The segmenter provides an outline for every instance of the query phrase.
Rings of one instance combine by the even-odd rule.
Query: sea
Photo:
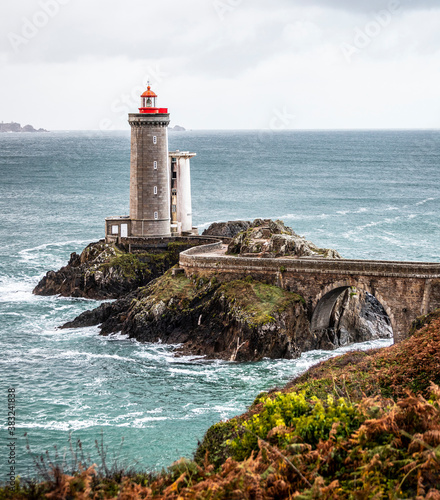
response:
[[[71,132],[32,133],[0,133],[0,482],[7,482],[11,465],[22,478],[36,477],[35,462],[64,463],[65,469],[81,454],[89,463],[106,463],[139,470],[159,471],[181,457],[190,457],[209,426],[243,412],[261,391],[279,387],[317,362],[352,349],[367,349],[390,345],[391,339],[369,342],[334,351],[309,351],[296,360],[265,360],[254,363],[238,363],[173,356],[173,346],[162,344],[142,344],[119,335],[100,337],[97,327],[61,330],[59,326],[99,303],[87,299],[33,296],[32,289],[47,271],[65,266],[72,252],[80,252],[89,243],[104,238],[104,217],[128,214],[130,145],[129,132]],[[191,163],[193,220],[201,232],[215,221],[263,218],[279,219],[319,246],[337,249],[345,258],[440,262],[440,131],[203,131],[169,132],[170,148],[198,153]],[[81,453],[74,450],[81,442]]]

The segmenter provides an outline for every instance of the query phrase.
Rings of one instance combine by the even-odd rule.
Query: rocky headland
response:
[[[103,239],[87,246],[79,255],[75,252],[71,254],[68,264],[57,271],[48,271],[33,290],[34,294],[43,296],[58,295],[69,297],[79,297],[100,300],[121,298],[143,286],[163,274],[178,262],[180,252],[201,243],[200,241],[192,242],[183,240],[171,242],[164,248],[153,250],[130,253],[125,247],[114,244],[107,244]]]
[[[140,289],[129,296],[110,304],[102,304],[99,308],[84,313],[63,327],[77,327],[101,324],[101,333],[105,335],[116,331],[142,342],[162,342],[170,344],[181,344],[177,351],[181,354],[204,355],[212,359],[251,361],[267,358],[297,358],[302,350],[299,346],[309,345],[306,309],[300,296],[254,280],[236,280],[221,284],[214,279],[206,282],[202,279],[189,279],[180,273],[176,275],[170,270],[146,287]]]
[[[169,127],[169,130],[175,132],[183,132],[187,130],[183,127],[179,125],[177,125]]]
[[[7,123],[1,122],[0,125],[0,133],[5,132],[3,133],[12,132],[48,132],[48,131],[42,128],[36,129],[31,125],[25,125],[23,128],[19,123],[13,122]]]
[[[86,312],[62,327],[66,328],[99,325],[102,335],[120,332],[142,342],[162,342],[180,346],[175,349],[177,354],[202,355],[212,359],[239,361],[253,361],[265,358],[295,358],[305,351],[317,349],[331,349],[357,342],[393,336],[387,315],[375,298],[364,291],[348,290],[341,295],[332,313],[330,327],[323,331],[312,333],[305,300],[297,294],[251,278],[229,280],[220,275],[211,279],[196,276],[188,277],[176,267],[180,252],[204,242],[201,238],[184,241],[172,241],[164,248],[153,251],[139,250],[133,253],[123,246],[102,241],[88,245],[80,255],[73,253],[67,266],[47,273],[34,290],[35,294],[81,297],[96,299],[118,299]],[[228,243],[228,254],[266,258],[279,256],[325,258],[342,258],[335,250],[320,248],[295,233],[280,221],[258,219],[252,222],[236,221],[214,224],[203,233],[205,237],[218,236]]]

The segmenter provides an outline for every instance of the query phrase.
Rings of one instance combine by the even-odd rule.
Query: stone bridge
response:
[[[221,281],[236,279],[249,276],[297,293],[303,296],[307,304],[312,331],[326,329],[329,325],[330,316],[338,296],[347,288],[352,287],[369,292],[381,303],[390,319],[395,342],[402,340],[407,335],[414,318],[440,307],[440,263],[430,263],[311,258],[263,258],[230,256],[226,254],[226,245],[218,242],[189,249],[180,254],[180,266],[187,276],[216,277]]]

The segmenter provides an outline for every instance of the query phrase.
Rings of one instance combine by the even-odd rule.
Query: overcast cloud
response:
[[[12,120],[52,129],[127,128],[126,114],[138,107],[138,97],[149,78],[159,96],[161,105],[170,107],[172,122],[196,129],[245,128],[440,128],[440,8],[438,0],[270,0],[127,0],[123,3],[115,0],[3,0],[0,9],[0,65],[2,73],[2,92],[0,96],[0,120]]]

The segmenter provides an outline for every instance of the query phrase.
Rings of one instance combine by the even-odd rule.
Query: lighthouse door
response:
[[[128,235],[128,225],[126,224],[121,224],[121,237],[127,237]]]

